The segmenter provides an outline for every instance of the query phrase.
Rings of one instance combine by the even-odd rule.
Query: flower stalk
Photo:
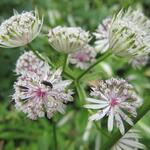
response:
[[[76,80],[78,81],[82,79],[80,78],[84,78],[82,77],[84,76],[90,71],[98,64],[112,54],[109,50],[108,52],[107,52],[98,58],[96,62],[94,63],[87,69],[78,76]]]
[[[54,120],[52,120],[53,128],[53,132],[54,144],[54,150],[58,150],[57,140],[56,127],[56,122],[55,124]]]
[[[63,67],[63,72],[65,72],[65,69],[67,66],[68,54],[65,54],[64,62]]]
[[[33,52],[38,58],[47,63],[52,67],[55,68],[55,65],[49,60],[51,59],[47,59],[47,60],[36,50],[30,45],[32,44],[28,44],[27,46],[32,52],[33,50]]]

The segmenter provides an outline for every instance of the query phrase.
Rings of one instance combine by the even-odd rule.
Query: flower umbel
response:
[[[129,130],[117,143],[116,143],[111,150],[134,150],[132,149],[136,150],[141,149],[146,149],[145,145],[143,145],[143,144],[139,142],[139,138],[141,138],[139,134],[139,131],[134,129]]]
[[[60,52],[69,53],[71,53],[82,48],[83,47],[88,43],[90,39],[89,38],[89,33],[83,30],[79,27],[63,27],[59,26],[49,30],[49,32],[48,36],[50,45],[56,50]]]
[[[89,45],[87,45],[85,46],[79,50],[75,52],[70,54],[69,57],[69,61],[72,65],[73,64],[78,68],[83,69],[83,70],[88,68],[93,61],[95,61],[96,53],[95,49]]]
[[[36,37],[39,33],[41,29],[43,21],[39,19],[39,16],[37,11],[31,12],[22,12],[21,14],[17,14],[19,13],[15,11],[14,16],[13,16],[7,20],[6,20],[1,24],[0,29],[0,47],[9,48],[18,47],[23,46],[29,43],[34,39],[36,38]]]
[[[15,73],[16,71],[17,75],[23,75],[27,74],[34,73],[40,76],[41,75],[47,70],[45,69],[49,69],[48,64],[47,64],[38,58],[32,51],[27,51],[29,52],[24,52],[19,58],[17,61],[16,66]]]
[[[109,16],[108,18],[104,19],[101,24],[99,24],[98,28],[95,33],[92,33],[95,35],[96,39],[95,43],[95,47],[97,51],[103,53],[107,51],[109,47],[109,31],[111,24],[112,20]]]
[[[109,32],[109,47],[115,55],[122,57],[133,57],[136,55],[146,54],[150,52],[150,21],[143,13],[138,10],[134,11],[130,9],[127,9],[129,10],[125,12],[121,11],[113,18]]]
[[[72,91],[71,90],[67,90],[67,87],[71,84],[71,80],[62,80],[61,78],[61,74],[62,70],[58,69],[53,74],[52,71],[44,72],[46,73],[42,75],[44,76],[40,76],[33,74],[29,76],[20,76],[14,86],[15,92],[13,96],[15,103],[16,108],[20,111],[22,111],[27,114],[28,117],[35,120],[36,119],[40,117],[44,117],[46,113],[48,118],[50,118],[57,112],[64,113],[65,111],[66,103],[73,100],[71,95]]]
[[[112,78],[105,81],[100,81],[98,86],[92,88],[92,91],[90,95],[95,97],[97,98],[86,98],[87,101],[91,103],[92,104],[87,104],[83,107],[90,109],[96,109],[100,110],[95,114],[93,115],[88,119],[93,120],[99,120],[103,118],[104,116],[108,116],[108,130],[111,131],[113,130],[113,124],[115,123],[116,125],[119,129],[122,135],[125,131],[123,120],[130,124],[131,125],[133,125],[133,123],[131,119],[129,118],[128,114],[129,114],[134,117],[136,117],[137,116],[136,109],[139,106],[138,101],[138,97],[133,90],[133,87],[124,80],[122,79],[120,79]]]

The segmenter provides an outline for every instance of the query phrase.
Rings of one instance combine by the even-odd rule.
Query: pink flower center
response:
[[[46,92],[44,90],[43,92],[41,88],[40,88],[38,90],[37,88],[36,95],[36,96],[41,98],[45,96],[46,96]]]
[[[118,104],[117,98],[111,98],[110,105],[112,107],[113,107]]]
[[[89,56],[88,55],[84,53],[78,52],[76,55],[76,59],[77,59],[82,62],[89,61]]]

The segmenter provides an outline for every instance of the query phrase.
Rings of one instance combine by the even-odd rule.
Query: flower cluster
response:
[[[90,40],[89,35],[89,34],[90,33],[86,32],[79,27],[63,27],[59,26],[57,27],[50,30],[49,31],[49,32],[48,36],[50,45],[56,50],[62,52],[66,53],[70,53],[80,49],[86,45],[89,41]]]
[[[116,143],[111,150],[121,150],[119,149],[124,150],[131,150],[136,149],[134,150],[141,149],[146,149],[145,145],[143,145],[143,144],[139,142],[139,138],[141,138],[139,134],[139,131],[134,129],[129,130],[117,143]]]
[[[84,70],[88,68],[89,67],[91,63],[95,61],[96,53],[95,49],[91,46],[89,45],[87,45],[85,46],[79,50],[75,52],[70,54],[69,57],[69,61],[70,63],[75,65],[76,67]]]
[[[15,102],[16,109],[25,113],[28,118],[35,120],[41,117],[47,116],[50,119],[56,112],[63,113],[65,112],[66,104],[74,99],[72,96],[73,92],[68,87],[73,82],[69,79],[74,79],[75,83],[73,87],[77,87],[77,92],[82,92],[82,77],[87,73],[94,70],[93,68],[106,58],[109,54],[115,54],[116,56],[128,58],[133,67],[139,68],[145,65],[148,60],[148,54],[150,51],[150,21],[142,12],[129,10],[125,12],[122,10],[114,18],[106,18],[98,27],[95,33],[93,33],[96,37],[95,48],[89,45],[90,37],[89,32],[85,31],[79,27],[66,27],[58,26],[49,30],[48,37],[49,44],[57,51],[68,54],[68,61],[66,57],[63,69],[53,69],[48,65],[52,62],[48,60],[49,64],[47,64],[42,55],[33,50],[23,53],[19,58],[17,62],[15,71],[18,76],[17,80],[14,85],[14,93],[12,97]],[[92,121],[99,120],[105,117],[109,118],[107,122],[108,129],[111,133],[115,125],[119,129],[122,135],[126,134],[116,143],[112,150],[145,148],[144,146],[138,142],[138,136],[136,131],[132,130],[125,134],[125,130],[124,121],[126,121],[129,125],[133,125],[132,117],[136,117],[137,115],[136,109],[141,105],[141,100],[135,92],[133,86],[123,79],[112,78],[104,81],[102,79],[96,86],[91,88],[90,98],[86,98],[88,104],[84,105],[85,108],[94,110],[89,118],[90,123],[88,124],[87,129],[88,131],[92,126]],[[43,19],[40,20],[37,10],[33,12],[23,12],[19,14],[15,12],[14,16],[3,22],[0,27],[0,47],[9,48],[24,46],[36,38],[40,31],[43,23]],[[74,66],[85,71],[78,70],[80,76],[75,77],[70,73],[71,71],[70,66]],[[96,50],[102,53],[109,51],[106,55],[97,54]],[[88,136],[88,132],[87,131],[84,137],[85,141]],[[79,97],[83,97],[84,93],[78,93]],[[73,65],[68,66],[67,62]],[[62,78],[62,72],[63,74],[65,79]],[[53,63],[54,68],[57,67]]]
[[[98,109],[98,112],[93,115],[88,119],[93,120],[99,120],[106,116],[108,116],[108,130],[111,131],[113,130],[113,124],[115,123],[116,125],[119,129],[122,134],[126,133],[125,132],[124,123],[123,125],[123,120],[127,122],[128,124],[133,125],[133,123],[129,116],[127,115],[129,114],[134,117],[136,117],[137,116],[136,109],[139,105],[139,99],[138,97],[133,90],[133,87],[124,80],[122,79],[121,79],[112,78],[105,81],[100,81],[98,85],[98,86],[92,88],[91,94],[90,95],[96,97],[94,98],[87,98],[86,100],[91,103],[85,105],[84,107],[90,109]]]
[[[150,53],[150,43],[149,45],[150,37],[149,33],[150,27],[150,22],[148,18],[146,18],[142,12],[136,11],[131,11],[131,9],[130,9],[125,13],[121,10],[116,17],[112,19],[111,18],[107,18],[103,20],[94,34],[96,38],[95,45],[96,50],[101,52],[101,53],[105,52],[110,49],[115,55],[123,57],[128,57],[130,58],[129,62],[134,68],[138,68],[139,69],[145,65],[148,61],[148,53]]]
[[[13,16],[7,20],[2,23],[0,27],[0,47],[10,48],[23,46],[31,42],[39,33],[41,29],[43,21],[39,19],[39,16],[37,11],[33,12],[23,12],[20,14],[18,14],[15,10],[15,12],[14,16]]]
[[[60,69],[53,71],[50,69],[48,65],[41,61],[31,52],[25,52],[20,58],[18,61],[17,65],[16,72],[22,76],[18,77],[17,81],[14,85],[14,88],[15,92],[13,96],[15,103],[16,108],[20,111],[22,111],[27,114],[28,117],[35,120],[39,117],[44,117],[46,113],[48,118],[51,118],[55,112],[57,112],[64,113],[65,111],[66,103],[73,100],[72,96],[72,91],[67,89],[67,87],[71,84],[71,80],[62,80],[61,75],[62,70]],[[27,62],[27,58],[28,56],[28,60]],[[19,64],[20,61],[20,66]]]

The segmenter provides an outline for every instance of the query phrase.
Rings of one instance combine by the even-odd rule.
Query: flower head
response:
[[[87,45],[85,46],[79,50],[75,52],[70,54],[69,57],[69,62],[72,64],[76,65],[76,67],[85,70],[83,69],[87,69],[92,62],[95,61],[96,53],[95,49],[89,45]]]
[[[63,113],[65,112],[66,103],[69,101],[72,101],[72,95],[71,97],[72,92],[71,90],[67,90],[67,87],[70,85],[71,81],[67,80],[62,80],[61,77],[61,69],[59,69],[54,72],[50,71],[45,72],[42,76],[39,76],[35,74],[30,74],[30,76],[26,75],[27,76],[20,76],[14,86],[15,92],[13,96],[15,103],[16,108],[20,111],[22,111],[27,114],[28,117],[35,120],[36,119],[40,117],[44,117],[46,113],[48,118],[52,117],[54,113],[58,112]]]
[[[108,130],[111,131],[113,130],[113,124],[115,123],[116,125],[119,129],[122,134],[124,134],[125,130],[123,122],[123,120],[130,124],[130,125],[134,125],[133,124],[132,120],[128,117],[128,113],[129,114],[134,117],[136,117],[137,116],[136,109],[139,106],[138,97],[133,90],[133,87],[124,80],[122,79],[121,79],[112,78],[105,81],[101,81],[96,87],[92,88],[92,91],[90,95],[95,97],[97,98],[87,98],[86,100],[92,104],[89,104],[85,105],[85,108],[94,109],[98,109],[98,112],[93,115],[88,119],[93,120],[99,120],[103,118],[104,116],[108,116]]]
[[[23,46],[31,42],[39,33],[40,32],[43,21],[39,19],[38,12],[36,11],[34,12],[23,12],[20,14],[19,15],[16,11],[14,15],[15,16],[13,16],[7,20],[4,21],[0,26],[0,47],[10,48]]]
[[[17,61],[16,66],[15,73],[16,71],[17,75],[24,75],[32,73],[34,73],[40,76],[41,75],[47,70],[45,69],[49,69],[48,64],[47,64],[41,60],[31,51],[27,52],[25,52],[21,55]]]
[[[133,68],[137,69],[141,69],[143,67],[148,63],[149,57],[148,55],[138,55],[140,56],[137,55],[136,57],[131,59],[130,61],[130,65],[131,64]]]
[[[135,11],[130,10],[132,9],[128,9],[128,11],[126,12],[121,11],[113,18],[109,32],[109,47],[115,55],[122,57],[127,57],[131,58],[137,55],[146,54],[150,52],[150,20],[141,12],[137,10]]]
[[[63,27],[60,26],[56,27],[52,29],[50,29],[48,36],[50,45],[55,49],[58,51],[66,53],[70,53],[82,48],[83,47],[89,42],[89,34],[90,33],[86,32],[79,27]]]
[[[109,47],[109,31],[111,24],[112,20],[109,16],[109,18],[104,19],[101,24],[99,24],[98,28],[95,33],[92,34],[94,34],[96,38],[95,45],[96,50],[101,52],[102,53],[107,51]]]
[[[143,145],[143,144],[139,142],[139,138],[141,138],[139,134],[139,131],[134,129],[129,130],[117,143],[116,143],[111,150],[121,150],[119,149],[124,150],[134,150],[132,149],[136,150],[141,149],[146,149],[145,145]]]

